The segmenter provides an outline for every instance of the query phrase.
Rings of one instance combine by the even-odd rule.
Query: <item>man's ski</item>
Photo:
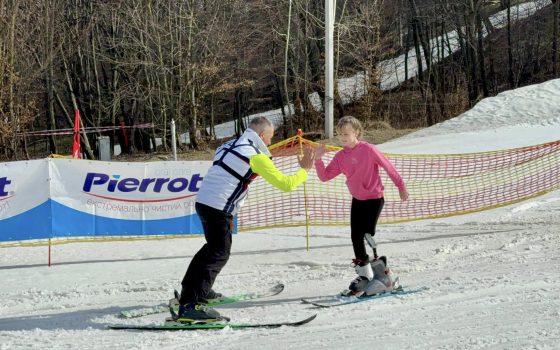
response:
[[[212,330],[228,328],[236,329],[251,328],[275,328],[283,326],[300,326],[309,323],[318,316],[316,314],[300,321],[290,322],[264,323],[217,323],[195,324],[181,324],[159,325],[120,325],[116,324],[112,325],[108,325],[108,328],[115,329],[159,331],[164,330],[170,331],[181,330]]]
[[[265,291],[259,292],[242,293],[230,296],[226,296],[219,299],[210,300],[207,306],[213,307],[221,305],[250,300],[274,296],[281,293],[284,289],[284,284],[280,283]],[[123,310],[120,312],[120,316],[126,318],[134,318],[158,313],[169,312],[169,304],[162,304],[155,306],[135,309]],[[178,309],[178,301],[175,301],[176,306]]]
[[[369,296],[365,295],[359,296],[349,296],[339,295],[329,296],[325,296],[310,298],[306,298],[302,299],[302,302],[316,306],[325,308],[344,305],[366,301],[376,299],[384,298],[388,297],[405,295],[419,292],[427,288],[409,289],[403,289],[402,286],[395,290],[396,291],[386,293],[373,295]]]

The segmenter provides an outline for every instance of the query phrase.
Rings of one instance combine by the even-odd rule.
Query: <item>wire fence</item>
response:
[[[403,154],[386,154],[405,180],[410,196],[409,201],[401,202],[397,189],[382,169],[381,176],[385,189],[385,205],[380,217],[380,223],[396,223],[416,220],[447,217],[486,210],[511,204],[560,189],[560,141],[520,148],[479,153],[419,155]],[[345,185],[345,178],[342,174],[328,182],[322,183],[311,169],[308,181],[293,192],[280,193],[262,179],[255,180],[245,205],[239,216],[239,226],[242,231],[272,227],[349,225],[351,197]],[[297,155],[304,145],[318,146],[313,142],[296,136],[271,147],[275,163],[280,170],[288,174],[295,172],[298,168]],[[328,153],[323,157],[326,165],[340,148],[328,145]]]

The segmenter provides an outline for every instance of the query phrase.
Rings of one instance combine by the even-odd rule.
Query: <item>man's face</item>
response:
[[[274,134],[274,128],[265,128],[259,135],[261,139],[262,139],[265,144],[265,145],[269,146],[271,144],[272,138]]]

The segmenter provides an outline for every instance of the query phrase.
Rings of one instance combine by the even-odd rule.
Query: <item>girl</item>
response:
[[[330,163],[326,168],[321,158],[326,151],[324,145],[316,149],[316,156],[315,165],[317,174],[320,180],[325,182],[343,173],[347,179],[346,184],[352,196],[351,213],[351,237],[355,256],[353,260],[358,277],[350,283],[349,289],[354,294],[361,293],[367,288],[367,294],[373,294],[392,290],[393,283],[386,274],[386,260],[378,259],[371,262],[366,250],[364,240],[366,234],[375,235],[375,229],[379,216],[384,204],[383,192],[384,188],[379,173],[379,167],[384,169],[398,189],[401,200],[405,201],[409,198],[404,181],[390,161],[381,153],[375,145],[359,140],[363,129],[359,120],[351,116],[346,116],[339,120],[336,128],[338,137],[344,148],[335,155]],[[374,278],[382,284],[376,283],[375,291],[371,292],[368,282]]]

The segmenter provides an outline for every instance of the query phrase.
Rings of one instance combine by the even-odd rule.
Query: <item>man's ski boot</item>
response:
[[[209,293],[207,295],[203,303],[208,304],[210,305],[219,303],[223,300],[225,299],[223,295],[223,294],[216,292],[215,291],[211,289]],[[177,315],[179,312],[180,302],[179,304],[180,297],[180,293],[176,290],[174,290],[174,298],[170,299],[168,304],[170,309],[174,310],[174,311]]]
[[[347,290],[343,291],[342,295],[359,295],[363,294],[364,290],[367,286],[369,282],[373,279],[374,275],[371,265],[368,261],[363,261],[359,259],[353,259],[353,262],[355,270],[358,275],[350,284]]]
[[[167,320],[166,324],[206,324],[220,322],[229,321],[229,318],[220,315],[220,313],[204,304],[194,303],[188,303],[190,304],[180,305],[177,313],[171,307],[170,310],[172,318]]]
[[[205,298],[198,303],[190,303],[183,305],[180,304],[180,293],[176,290],[174,290],[174,298],[169,300],[169,309],[172,317],[166,320],[166,324],[202,324],[219,322],[224,321],[229,321],[229,318],[220,315],[220,313],[207,305],[208,303],[217,302],[225,297],[220,293],[218,293],[211,289]]]
[[[387,260],[385,256],[382,256],[377,259],[371,261],[370,265],[374,273],[374,277],[367,285],[364,289],[365,294],[370,296],[371,295],[381,294],[383,293],[392,292],[397,284],[398,278],[394,280],[391,272],[389,268],[387,268]]]

